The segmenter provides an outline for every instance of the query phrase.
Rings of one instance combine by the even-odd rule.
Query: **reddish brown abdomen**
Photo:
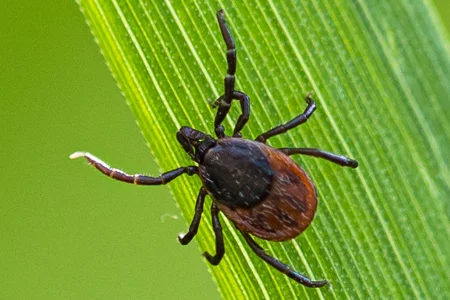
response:
[[[263,239],[273,241],[283,241],[291,239],[295,237],[305,230],[312,221],[317,207],[317,197],[314,185],[309,177],[304,170],[299,167],[291,158],[279,151],[264,144],[260,144],[260,148],[267,157],[267,159],[273,171],[273,175],[269,193],[261,202],[250,208],[232,208],[215,201],[222,212],[241,230]]]

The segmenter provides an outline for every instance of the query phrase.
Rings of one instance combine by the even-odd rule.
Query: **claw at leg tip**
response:
[[[349,162],[349,166],[352,168],[357,168],[359,164],[357,164],[359,163],[355,160],[350,159]]]
[[[78,151],[73,153],[68,157],[71,159],[75,159],[77,158],[86,156],[86,153],[84,152]]]

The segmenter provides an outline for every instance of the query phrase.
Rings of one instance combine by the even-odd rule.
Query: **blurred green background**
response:
[[[126,104],[93,40],[77,5],[70,1],[23,1],[1,0],[0,5],[0,124],[1,175],[0,180],[0,299],[218,299],[219,295],[194,243],[184,248],[176,241],[177,233],[187,231],[187,223],[182,219],[166,187],[139,187],[118,183],[98,174],[83,161],[70,161],[67,156],[77,150],[90,151],[114,166],[135,173],[158,174],[158,170]],[[446,0],[435,0],[447,30],[447,38],[450,31],[450,2]]]

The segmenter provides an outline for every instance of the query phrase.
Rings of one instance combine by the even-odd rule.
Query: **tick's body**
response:
[[[179,236],[180,244],[187,245],[197,233],[203,211],[205,198],[208,194],[213,200],[211,207],[212,223],[216,238],[216,254],[203,253],[207,260],[214,265],[218,265],[224,255],[225,251],[219,215],[220,211],[233,222],[253,251],[267,263],[296,281],[308,287],[322,287],[328,282],[324,280],[313,281],[270,256],[252,239],[250,235],[271,241],[284,241],[294,238],[306,229],[313,219],[317,204],[317,195],[313,184],[308,176],[289,156],[296,154],[300,154],[322,158],[343,166],[356,168],[358,164],[355,160],[339,155],[312,148],[287,148],[275,149],[265,144],[267,140],[305,123],[315,110],[315,104],[308,94],[306,98],[307,106],[304,112],[285,124],[277,126],[257,137],[254,141],[241,138],[240,132],[250,117],[250,99],[245,93],[235,90],[236,52],[232,37],[223,17],[223,11],[218,11],[217,17],[222,34],[227,47],[228,70],[224,80],[226,92],[215,101],[218,108],[214,123],[217,139],[195,129],[185,126],[177,132],[177,139],[184,150],[198,165],[178,168],[156,177],[141,175],[129,175],[124,172],[110,167],[99,159],[89,153],[79,152],[72,154],[71,158],[84,157],[102,173],[120,181],[142,185],[157,185],[166,184],[182,174],[198,175],[202,182],[195,206],[195,213],[188,232],[183,236]],[[228,113],[233,99],[240,102],[242,112],[237,121],[231,138],[227,136],[221,123]]]
[[[283,153],[262,143],[238,138],[226,138],[217,140],[217,144],[206,153],[202,164],[199,169],[199,174],[204,186],[219,208],[241,231],[246,232],[263,239],[273,241],[282,241],[291,239],[297,236],[310,224],[316,211],[317,199],[314,186],[306,173],[289,157]]]

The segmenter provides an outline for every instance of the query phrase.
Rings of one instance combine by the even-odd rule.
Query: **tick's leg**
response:
[[[88,162],[101,172],[106,175],[116,180],[134,184],[139,185],[161,185],[166,184],[177,177],[185,173],[190,176],[198,173],[198,168],[195,166],[182,167],[166,172],[162,174],[158,177],[152,177],[138,174],[132,175],[127,174],[120,170],[112,168],[104,162],[98,158],[91,154],[86,152],[76,152],[69,156],[73,159],[80,157],[84,157]]]
[[[241,109],[242,113],[239,117],[235,126],[233,134],[234,137],[241,137],[241,136],[240,132],[247,122],[249,118],[250,114],[250,101],[248,96],[244,93],[238,91],[234,91],[233,94],[233,99],[239,100],[240,102]]]
[[[225,137],[224,129],[223,125],[221,125],[222,121],[224,120],[230,109],[231,105],[231,103],[226,103],[224,99],[225,99],[225,95],[223,95],[217,99],[214,105],[214,106],[218,105],[218,108],[214,122],[215,131],[217,138],[221,138]]]
[[[234,89],[235,83],[236,61],[236,51],[234,42],[229,29],[224,18],[224,14],[223,10],[219,10],[216,14],[220,29],[227,48],[227,54],[226,54],[228,66],[227,73],[224,79],[224,87],[225,91],[224,95],[219,98],[215,103],[219,106],[218,109],[215,120],[215,129],[216,133],[219,138],[224,137],[223,129],[220,125],[224,118],[225,118],[229,111],[233,96]]]
[[[195,213],[188,232],[183,236],[179,235],[178,237],[178,241],[183,245],[187,245],[193,238],[197,233],[201,219],[202,213],[203,213],[203,209],[205,197],[207,194],[206,188],[202,187],[198,195],[196,202],[195,209]]]
[[[319,149],[311,148],[279,148],[278,150],[288,155],[300,154],[305,155],[322,158],[345,167],[358,168],[358,163],[357,161],[344,156],[324,151]]]
[[[238,119],[233,132],[233,137],[241,137],[240,132],[247,122],[250,116],[250,102],[249,98],[245,93],[238,91],[234,91],[232,95],[232,100],[239,100],[242,112]],[[219,104],[225,101],[225,95],[222,95],[216,102],[219,106],[217,114],[215,120],[215,129],[217,137],[221,138],[225,137],[224,130],[224,126],[220,125],[228,113],[231,107],[231,104],[225,103],[222,105]]]
[[[305,98],[308,105],[304,112],[287,123],[282,125],[277,126],[266,132],[258,136],[255,140],[260,142],[265,143],[267,139],[287,131],[306,122],[308,118],[312,115],[316,108],[315,103],[309,95]]]
[[[229,29],[224,18],[224,10],[219,10],[216,14],[220,29],[227,48],[227,54],[226,54],[228,66],[227,73],[224,79],[225,97],[225,103],[231,103],[232,97],[234,90],[235,81],[236,63],[236,51],[234,42]]]
[[[325,280],[314,281],[297,272],[293,270],[288,266],[282,263],[278,260],[270,256],[251,238],[249,234],[241,232],[243,235],[246,241],[254,252],[262,259],[282,273],[293,279],[303,285],[309,287],[317,288],[326,285],[328,282]]]
[[[222,259],[224,255],[225,251],[223,238],[222,231],[222,227],[220,223],[219,216],[219,210],[217,206],[213,203],[211,207],[211,211],[212,219],[213,229],[215,233],[216,241],[216,254],[213,256],[207,252],[203,253],[204,257],[213,265],[218,265]]]

